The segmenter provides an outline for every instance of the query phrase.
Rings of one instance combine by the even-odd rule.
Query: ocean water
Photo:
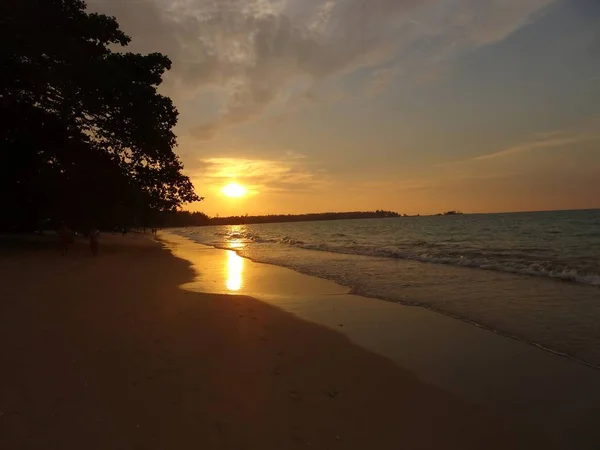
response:
[[[180,228],[171,231],[200,243],[220,248],[235,250],[239,255],[260,262],[285,266],[304,273],[333,280],[349,288],[353,293],[384,300],[429,308],[570,357],[600,368],[600,210],[568,211],[397,218]]]

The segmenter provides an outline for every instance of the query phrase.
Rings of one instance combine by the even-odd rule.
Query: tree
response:
[[[116,18],[85,12],[86,4],[79,0],[2,0],[0,7],[0,148],[2,162],[0,169],[0,199],[10,221],[13,226],[31,225],[43,219],[91,221],[101,216],[107,221],[121,222],[134,211],[174,211],[184,203],[201,200],[195,193],[191,181],[182,172],[183,166],[173,151],[177,141],[173,131],[178,113],[171,100],[157,92],[165,71],[170,69],[172,63],[164,54],[152,53],[147,55],[115,52],[113,48],[126,46],[131,40],[120,30]]]

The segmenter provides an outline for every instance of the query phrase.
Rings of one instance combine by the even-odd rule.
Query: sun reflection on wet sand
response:
[[[238,255],[233,251],[227,251],[227,271],[226,288],[231,291],[239,291],[243,284],[243,275],[244,259]]]

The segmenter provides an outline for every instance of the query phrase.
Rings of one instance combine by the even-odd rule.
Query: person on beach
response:
[[[70,231],[66,225],[66,224],[62,223],[60,227],[58,232],[60,245],[61,245],[61,254],[65,256],[68,254],[68,249],[71,238]]]
[[[89,233],[90,248],[93,256],[97,256],[98,250],[98,244],[99,232],[93,225],[92,228]]]

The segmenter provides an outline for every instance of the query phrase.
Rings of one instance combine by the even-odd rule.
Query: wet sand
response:
[[[349,294],[348,289],[331,281],[305,275],[280,266],[258,263],[240,257],[233,252],[202,245],[169,233],[162,233],[160,238],[175,255],[191,262],[196,274],[195,280],[182,286],[192,292],[237,293],[255,297],[313,323],[322,325],[345,335],[355,344],[388,358],[399,366],[412,372],[421,380],[434,385],[461,398],[525,425],[532,434],[547,436],[556,447],[572,450],[597,450],[600,446],[599,410],[600,400],[600,371],[532,345],[421,307],[404,305]],[[435,271],[437,266],[420,263],[423,271]],[[514,301],[521,298],[515,293]]]
[[[399,448],[416,449],[543,448],[537,439],[525,435],[519,425],[428,383],[384,357],[357,346],[344,335],[303,320],[276,307],[247,296],[193,293],[177,287],[196,278],[188,262],[174,257],[144,236],[101,236],[99,258],[92,258],[85,243],[78,243],[67,257],[61,257],[54,245],[15,246],[1,253],[0,320],[0,448],[15,449],[238,449],[253,448],[272,449],[315,448],[330,449]]]

